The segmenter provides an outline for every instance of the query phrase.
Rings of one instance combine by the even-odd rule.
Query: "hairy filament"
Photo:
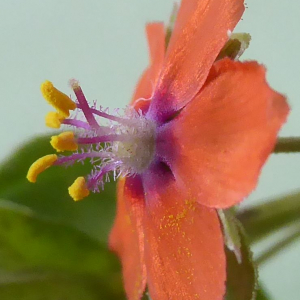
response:
[[[76,80],[72,80],[71,79],[70,84],[75,94],[82,110],[84,114],[86,119],[91,126],[91,127],[98,128],[99,126],[92,112],[81,88]]]
[[[97,190],[98,185],[102,183],[103,177],[103,176],[111,171],[114,171],[118,165],[118,163],[111,163],[104,166],[104,167],[100,169],[100,171],[93,175],[92,175],[89,177],[87,185],[90,190]]]
[[[87,123],[83,121],[70,119],[66,119],[61,122],[61,123],[66,125],[70,125],[78,128],[88,129],[87,130],[91,129],[90,125]]]
[[[114,121],[115,121],[121,124],[129,124],[129,120],[127,120],[123,118],[111,115],[104,112],[100,111],[96,109],[91,109],[92,113],[104,118]]]
[[[91,152],[87,153],[79,153],[64,157],[62,157],[58,158],[56,162],[52,165],[60,165],[65,163],[68,162],[84,159],[89,158],[108,158],[113,156],[113,154],[109,152]]]
[[[107,135],[99,136],[88,138],[78,138],[77,141],[78,144],[91,144],[105,142],[123,141],[127,139],[126,135],[118,134],[111,134]]]

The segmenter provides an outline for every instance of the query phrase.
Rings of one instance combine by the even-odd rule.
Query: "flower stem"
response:
[[[274,153],[293,153],[300,152],[300,137],[287,137],[285,138],[279,138],[277,141],[277,143],[273,152]]]

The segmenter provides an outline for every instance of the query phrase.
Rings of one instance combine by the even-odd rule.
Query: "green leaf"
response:
[[[106,246],[88,236],[88,235],[68,226],[39,218],[29,209],[5,200],[0,200],[0,271],[0,299],[104,299],[98,295],[106,294],[105,299],[119,299],[123,297],[121,276],[119,270],[119,265],[114,255],[110,253]],[[44,292],[46,298],[42,297]]]
[[[62,299],[70,300],[68,299],[77,300],[118,300],[125,299],[124,295],[120,295],[117,291],[112,289],[108,290],[106,286],[102,282],[90,277],[79,277],[56,273],[57,274],[45,273],[37,273],[6,275],[0,273],[0,300],[11,300],[15,299],[20,300],[57,300]]]
[[[264,263],[277,254],[285,248],[300,238],[300,227],[296,227],[296,230],[293,230],[292,233],[291,233],[286,236],[281,240],[276,242],[275,244],[270,246],[269,249],[265,250],[258,258],[257,256],[256,262],[259,266],[260,265]]]
[[[5,270],[14,271],[38,269],[45,269],[48,271],[54,271],[58,270],[78,274],[96,275],[104,279],[108,279],[112,272],[118,271],[118,264],[114,255],[107,250],[107,247],[92,239],[84,233],[70,227],[63,225],[54,223],[48,220],[44,220],[37,217],[28,209],[14,204],[8,201],[0,200],[0,268]],[[115,273],[111,274],[115,277]]]
[[[61,223],[78,229],[103,242],[107,242],[108,234],[113,221],[115,210],[115,189],[116,185],[113,181],[105,185],[105,189],[101,193],[91,194],[88,198],[76,203],[72,200],[68,194],[68,188],[78,176],[83,176],[91,172],[91,168],[89,164],[75,164],[71,167],[66,168],[58,166],[53,166],[40,175],[35,184],[29,183],[25,178],[29,167],[36,159],[44,155],[54,152],[49,142],[49,136],[44,136],[33,140],[26,144],[17,151],[0,166],[0,197],[30,207],[35,213]]]
[[[300,219],[300,192],[282,197],[276,199],[238,212],[237,217],[242,223],[249,237],[249,241],[253,243],[257,242],[263,238],[275,232],[279,229],[285,226],[290,225],[294,223],[299,225]]]
[[[225,250],[227,259],[227,289],[226,300],[256,300],[257,278],[258,276],[256,267],[253,262],[253,256],[248,244],[244,231],[241,224],[237,220],[235,223],[240,235],[240,240],[241,246],[240,250],[242,262],[238,262],[237,258],[234,252],[233,252],[228,249]]]

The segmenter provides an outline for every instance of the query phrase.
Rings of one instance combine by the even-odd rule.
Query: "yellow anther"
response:
[[[52,136],[51,139],[50,144],[51,144],[53,148],[59,152],[66,151],[74,151],[78,149],[78,145],[75,140],[74,133],[71,131],[66,131],[68,132],[64,132],[56,136]]]
[[[74,182],[68,189],[70,195],[73,199],[74,201],[78,201],[88,196],[89,195],[89,191],[86,184],[84,177],[78,177]]]
[[[48,168],[53,165],[53,164],[57,159],[57,155],[53,154],[51,154],[42,157],[35,161],[30,167],[28,171],[27,176],[28,181],[35,183],[38,175],[42,172]]]
[[[61,124],[61,122],[66,118],[63,115],[58,112],[50,112],[46,115],[45,120],[46,126],[50,127],[51,128],[60,128]]]
[[[65,94],[56,89],[50,81],[45,81],[41,86],[41,91],[42,93],[44,98],[60,113],[65,117],[69,117],[69,110],[73,110],[76,108],[76,104]]]

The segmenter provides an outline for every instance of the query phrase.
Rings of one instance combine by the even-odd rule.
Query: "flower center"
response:
[[[57,165],[90,159],[93,167],[91,173],[87,177],[86,185],[89,190],[97,192],[104,187],[104,183],[109,180],[109,173],[113,172],[114,179],[120,176],[133,176],[141,173],[149,166],[153,159],[155,154],[156,132],[156,123],[149,119],[147,119],[141,110],[138,111],[131,107],[126,109],[123,116],[117,114],[109,114],[106,109],[96,107],[96,105],[90,106],[77,82],[73,81],[71,85],[77,98],[75,116],[67,119],[57,120],[63,124],[75,127],[75,134],[72,132],[66,132],[52,138],[51,145],[58,151],[71,150],[76,152],[69,156],[60,156],[54,164]],[[53,121],[52,114],[49,118]]]
[[[88,177],[87,185],[90,190],[99,191],[99,186],[103,187],[105,181],[109,181],[108,173],[113,171],[115,178],[122,176],[131,176],[142,173],[150,164],[154,158],[155,150],[156,128],[155,122],[146,118],[143,114],[132,109],[127,109],[123,117],[110,115],[101,110],[97,110],[99,116],[106,118],[107,122],[106,126],[99,125],[97,128],[92,128],[88,130],[78,130],[77,144],[81,145],[80,150],[87,157],[92,156],[92,161],[94,169]],[[95,112],[95,108],[91,109]]]
[[[145,118],[144,116],[140,116],[135,119],[131,119],[130,125],[122,125],[116,129],[118,135],[123,137],[121,141],[112,142],[112,153],[116,160],[122,161],[125,169],[134,174],[137,173],[142,173],[149,165],[153,159],[155,151],[155,143],[156,127],[154,122]]]
[[[49,112],[46,117],[46,124],[52,128],[59,128],[62,124],[73,127],[74,130],[66,131],[52,137],[50,142],[54,149],[59,152],[68,151],[74,151],[71,155],[66,156],[53,154],[44,156],[33,163],[28,172],[27,177],[30,182],[36,182],[37,175],[53,165],[70,164],[74,162],[82,162],[87,159],[90,160],[92,167],[91,173],[85,177],[78,177],[69,188],[69,192],[72,198],[77,201],[87,196],[90,191],[97,192],[104,187],[105,182],[110,180],[109,173],[113,173],[114,180],[120,176],[133,176],[141,173],[145,171],[151,163],[155,156],[156,134],[156,124],[153,120],[146,118],[141,109],[138,110],[132,107],[126,109],[124,115],[120,116],[117,112],[114,114],[109,114],[106,109],[96,107],[96,104],[90,106],[86,99],[82,90],[77,81],[71,80],[70,84],[77,98],[76,102],[55,88],[51,82],[47,81],[42,84],[41,89],[44,97],[56,110],[56,112]],[[74,115],[70,117],[70,111],[75,111]]]

